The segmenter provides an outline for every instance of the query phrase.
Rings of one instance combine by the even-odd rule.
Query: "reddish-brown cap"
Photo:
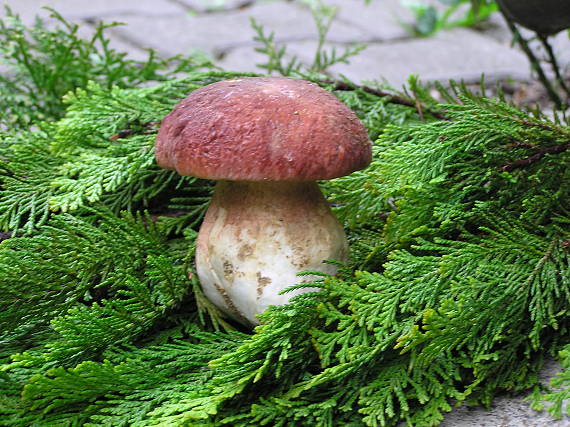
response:
[[[365,128],[352,111],[329,93],[315,84],[302,80],[272,77],[262,78],[244,77],[214,83],[196,90],[183,100],[163,119],[156,142],[155,153],[159,167],[176,170],[180,174],[212,179],[259,181],[263,180],[280,181],[301,181],[331,179],[366,167],[371,162],[371,144]]]

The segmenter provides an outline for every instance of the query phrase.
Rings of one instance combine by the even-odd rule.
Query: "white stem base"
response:
[[[221,181],[216,187],[212,201],[199,233],[196,256],[197,273],[206,296],[217,306],[230,316],[245,324],[257,325],[260,321],[255,317],[269,306],[286,304],[292,296],[309,290],[298,290],[282,295],[277,294],[282,290],[300,282],[315,280],[314,276],[296,276],[299,272],[309,270],[335,274],[338,267],[322,262],[331,259],[346,262],[348,249],[344,230],[330,209],[319,188],[314,182],[243,182]]]

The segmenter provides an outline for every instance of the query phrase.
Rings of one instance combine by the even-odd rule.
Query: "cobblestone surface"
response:
[[[419,74],[424,81],[435,80],[463,79],[467,81],[479,81],[482,73],[496,77],[509,77],[519,80],[530,78],[528,63],[523,54],[477,32],[459,28],[451,30],[439,33],[432,37],[401,40],[385,43],[370,44],[362,53],[350,59],[350,64],[338,64],[330,68],[331,71],[348,76],[357,81],[386,79],[392,85],[398,87],[402,85],[410,74]],[[308,42],[303,46],[291,45],[290,50],[304,59],[309,60],[308,53],[314,51],[315,43]]]
[[[70,20],[90,26],[101,20],[123,22],[127,25],[112,29],[114,48],[128,51],[132,57],[139,59],[146,55],[144,48],[154,48],[160,55],[167,56],[199,50],[211,57],[223,68],[241,71],[259,71],[255,64],[263,62],[264,56],[253,50],[260,45],[253,40],[255,34],[250,22],[252,18],[268,32],[274,32],[276,43],[287,43],[289,54],[298,56],[304,63],[311,63],[316,44],[317,31],[305,0],[91,0],[0,0],[21,14],[25,22],[31,22],[36,13],[46,17],[50,13],[40,7],[45,5],[55,8]],[[327,0],[327,4],[338,6],[337,17],[330,30],[328,48],[336,47],[340,51],[350,44],[367,43],[368,47],[359,55],[351,59],[350,64],[340,64],[329,69],[334,74],[342,74],[355,81],[385,80],[397,87],[401,86],[411,73],[419,74],[424,81],[450,78],[476,81],[483,72],[490,80],[509,77],[519,80],[529,79],[530,73],[525,57],[518,51],[510,47],[510,36],[499,16],[494,17],[484,31],[465,29],[448,30],[427,39],[412,38],[404,26],[412,21],[411,13],[397,0],[376,0],[367,5],[361,0]],[[556,44],[559,51],[570,52],[562,47],[568,42],[567,38]],[[570,54],[562,54],[563,60],[570,61]]]
[[[471,407],[463,406],[451,412],[439,427],[570,427],[570,419],[556,420],[551,417],[545,412],[539,413],[531,409],[525,399],[527,395],[523,395],[516,397],[500,397],[496,398],[491,409],[487,410],[477,407]],[[541,377],[541,381],[544,385],[548,385],[549,379],[561,370],[559,364],[553,360],[548,360],[545,364]]]
[[[270,3],[265,2],[248,7],[246,12],[242,10],[204,14],[157,17],[151,20],[141,16],[133,17],[127,22],[130,24],[118,30],[123,37],[142,45],[147,45],[154,48],[159,52],[170,55],[195,49],[200,49],[216,58],[229,53],[233,49],[244,46],[253,49],[256,45],[253,39],[255,33],[250,24],[251,19],[267,27],[267,30],[275,32],[277,41],[284,42],[304,40],[314,40],[317,36],[310,10],[293,3],[280,2]],[[331,28],[331,41],[345,43],[364,38],[368,35],[358,28],[338,21]],[[232,64],[221,61],[222,66],[232,68]],[[149,32],[154,37],[148,37]]]
[[[97,21],[120,21],[128,25],[112,29],[113,46],[138,59],[145,57],[145,48],[155,48],[160,55],[173,55],[199,49],[214,58],[220,66],[230,70],[245,71],[261,71],[255,66],[266,58],[253,49],[259,46],[253,39],[254,33],[249,22],[252,17],[269,32],[275,31],[276,42],[287,43],[289,55],[296,55],[307,64],[311,62],[316,44],[316,28],[305,1],[297,0],[24,0],[0,0],[0,4],[8,5],[28,23],[32,22],[35,15],[46,17],[50,14],[40,6],[52,6],[66,18],[85,25],[82,30],[87,36]],[[411,15],[398,0],[376,0],[366,7],[363,0],[325,0],[339,7],[337,17],[329,34],[330,46],[341,50],[352,43],[368,42],[368,47],[348,65],[340,64],[330,69],[333,74],[343,74],[355,81],[385,79],[394,86],[402,85],[410,73],[419,74],[423,80],[456,78],[476,81],[483,72],[491,80],[508,77],[520,80],[530,79],[529,66],[524,56],[510,45],[510,34],[499,16],[494,16],[483,30],[457,29],[442,32],[434,37],[424,39],[412,38],[403,25],[411,22]],[[570,427],[570,420],[554,421],[546,415],[533,412],[523,400],[524,396],[512,398],[505,397],[497,399],[491,410],[462,407],[449,414],[442,427]],[[554,40],[554,45],[564,63],[570,63],[569,38],[563,34]],[[544,370],[545,379],[554,374],[558,368],[552,361]]]

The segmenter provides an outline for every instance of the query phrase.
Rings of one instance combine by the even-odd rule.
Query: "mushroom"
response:
[[[313,280],[314,276],[299,277],[298,272],[317,271],[336,274],[337,266],[322,262],[331,259],[346,262],[348,252],[346,236],[315,181],[332,179],[366,167],[371,161],[371,144],[365,128],[352,111],[328,92],[315,84],[302,80],[272,77],[263,78],[243,77],[210,84],[194,91],[163,119],[156,142],[155,153],[159,167],[175,170],[182,175],[218,180],[211,202],[198,235],[196,253],[196,270],[205,295],[226,314],[246,325],[260,324],[256,316],[269,306],[286,304],[291,296],[311,289],[296,290],[287,294],[280,294],[283,289],[304,281]]]

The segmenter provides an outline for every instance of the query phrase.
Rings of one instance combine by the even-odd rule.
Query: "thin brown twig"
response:
[[[365,86],[353,84],[338,80],[320,80],[321,83],[331,85],[333,86],[333,90],[346,91],[351,91],[356,89],[360,89],[364,92],[372,94],[387,99],[389,103],[402,105],[414,108],[420,108],[420,111],[426,112],[438,119],[443,120],[449,120],[444,114],[438,111],[434,111],[424,106],[418,104],[417,100],[405,98],[382,90]]]
[[[126,138],[132,135],[137,134],[150,134],[155,132],[156,126],[160,126],[160,121],[154,121],[143,123],[142,124],[137,121],[129,124],[127,128],[119,130],[118,132],[110,137],[109,138],[112,142],[122,138]],[[143,128],[141,129],[134,129],[129,126],[135,125]]]
[[[549,131],[553,131],[553,129],[549,126],[543,123],[534,122],[526,120],[523,120],[519,122],[525,126],[534,127],[538,127],[544,130]]]
[[[551,146],[537,148],[537,152],[530,156],[522,159],[515,160],[506,164],[502,167],[500,171],[509,172],[515,169],[529,166],[537,162],[542,159],[545,155],[550,154],[559,154],[564,152],[570,149],[570,140],[568,142]]]
[[[512,148],[520,148],[535,149],[537,148],[536,145],[526,142],[516,141],[511,143],[510,143],[506,146]]]

